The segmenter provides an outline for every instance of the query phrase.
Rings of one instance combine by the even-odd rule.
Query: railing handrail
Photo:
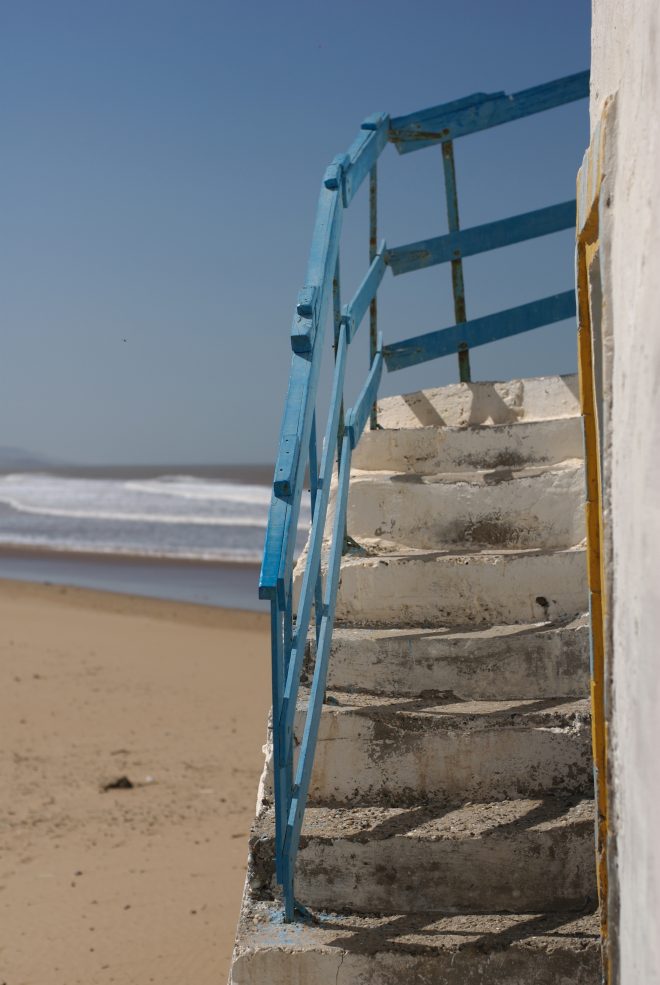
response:
[[[338,155],[325,172],[319,198],[305,284],[299,293],[291,331],[292,360],[276,465],[259,588],[260,597],[271,601],[273,774],[275,809],[276,878],[283,888],[286,921],[293,919],[296,907],[293,873],[310,782],[329,660],[341,560],[346,541],[346,520],[351,457],[369,418],[375,427],[375,404],[384,363],[390,371],[458,350],[461,379],[469,379],[468,348],[572,316],[575,312],[574,292],[567,292],[468,322],[466,315],[461,258],[573,226],[576,202],[568,202],[460,231],[452,143],[455,138],[557,106],[588,95],[588,71],[508,96],[503,93],[479,94],[393,120],[384,112],[368,117],[346,154]],[[389,140],[402,154],[437,143],[442,144],[449,225],[449,234],[388,250],[384,241],[377,246],[377,160]],[[456,325],[384,347],[377,329],[376,296],[387,265],[397,274],[439,263],[451,263]],[[343,213],[368,175],[370,179],[370,265],[352,300],[342,308],[339,281],[339,244]],[[343,391],[349,348],[368,310],[370,314],[370,371],[354,405],[344,416]],[[334,335],[335,364],[330,404],[319,463],[317,452],[316,398],[331,300]],[[305,722],[294,778],[294,724],[303,660],[313,611],[317,651]],[[294,554],[304,479],[309,470],[312,514],[305,567],[295,621],[293,590]],[[336,452],[337,482],[334,519],[323,582],[322,549]]]

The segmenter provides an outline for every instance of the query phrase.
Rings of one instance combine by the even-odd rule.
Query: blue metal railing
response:
[[[305,908],[294,898],[294,870],[310,783],[327,674],[342,554],[346,543],[346,523],[351,457],[367,422],[377,427],[375,404],[384,362],[390,371],[457,352],[461,380],[470,380],[469,348],[568,318],[576,314],[573,290],[478,319],[467,320],[461,258],[574,226],[575,200],[462,231],[459,222],[452,140],[456,138],[588,96],[588,71],[515,94],[480,94],[393,120],[383,112],[367,119],[347,153],[336,157],[325,173],[319,200],[305,284],[298,297],[291,333],[292,361],[276,466],[259,590],[260,597],[271,601],[273,754],[276,878],[282,887],[286,921]],[[401,154],[440,143],[442,147],[449,234],[388,250],[384,241],[377,247],[377,160],[389,140]],[[388,265],[395,275],[448,261],[452,266],[455,325],[383,347],[377,328],[377,291]],[[368,175],[370,199],[369,268],[352,300],[342,308],[339,279],[339,242],[343,213]],[[344,415],[344,378],[350,347],[368,310],[370,314],[370,371],[354,406]],[[319,376],[331,312],[335,361],[330,405],[319,459],[317,445],[316,401]],[[294,551],[304,479],[309,471],[312,520],[304,571],[295,617],[293,585]],[[314,671],[294,774],[294,724],[303,660],[313,613],[316,641]],[[321,555],[335,458],[337,463],[336,506],[324,578]]]

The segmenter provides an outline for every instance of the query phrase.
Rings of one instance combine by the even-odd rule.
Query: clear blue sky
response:
[[[240,462],[273,460],[288,371],[290,322],[297,290],[302,285],[319,185],[325,165],[350,143],[363,117],[379,109],[398,115],[478,91],[517,90],[584,69],[589,65],[589,0],[463,0],[449,4],[441,0],[232,3],[227,0],[0,0],[0,113],[3,149],[0,167],[2,355],[0,359],[0,445],[16,445],[57,458],[83,462]],[[574,197],[575,173],[588,141],[587,104],[582,102],[464,139],[456,144],[461,221],[466,226]],[[573,236],[566,232],[464,262],[468,318],[573,287]],[[440,151],[436,148],[401,157],[389,146],[382,159],[382,234],[391,246],[446,231]],[[380,307],[386,342],[447,325],[453,321],[448,268],[438,267],[384,282]],[[474,379],[575,370],[575,326],[564,323],[474,351],[472,361]],[[346,216],[342,277],[347,291],[357,284],[367,264],[366,188]],[[453,358],[385,377],[383,390],[389,393],[456,380]],[[350,388],[355,388],[366,369],[366,334],[356,340]]]

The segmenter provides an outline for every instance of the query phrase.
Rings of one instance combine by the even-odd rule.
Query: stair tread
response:
[[[587,721],[591,715],[589,698],[560,698],[492,700],[457,700],[454,695],[431,694],[426,696],[401,698],[395,695],[380,695],[364,692],[327,691],[322,713],[330,715],[357,715],[362,718],[383,720],[389,718],[407,719],[412,724],[416,721],[430,728],[455,728],[476,729],[506,727],[560,727],[569,727],[577,721]],[[298,705],[301,711],[307,709],[309,689],[301,687]]]
[[[514,947],[541,952],[563,948],[579,950],[589,947],[599,950],[600,942],[598,915],[595,911],[578,914],[567,912],[514,914],[506,913],[450,915],[401,913],[382,915],[370,915],[321,911],[313,913],[313,922],[284,924],[280,905],[271,901],[249,901],[245,906],[239,930],[239,949],[249,949],[252,939],[258,948],[343,950],[371,954],[391,951],[409,953],[457,952],[476,945],[480,953]]]
[[[558,548],[548,547],[531,547],[525,548],[475,545],[474,547],[450,545],[444,548],[418,548],[407,545],[392,545],[385,542],[380,550],[370,543],[369,552],[364,554],[357,551],[353,552],[349,551],[342,559],[342,568],[377,561],[382,557],[402,562],[419,560],[424,561],[432,561],[437,559],[456,560],[464,559],[487,563],[493,563],[500,559],[516,559],[520,557],[534,557],[585,554],[585,545],[581,544]]]
[[[333,632],[333,640],[352,641],[360,642],[365,640],[402,641],[408,643],[418,640],[430,640],[438,644],[446,643],[450,645],[457,643],[468,645],[479,642],[511,638],[542,636],[551,633],[578,631],[590,623],[586,613],[564,623],[555,623],[544,621],[528,623],[504,624],[485,627],[472,627],[458,628],[450,626],[426,627],[366,627],[336,626]],[[309,634],[310,643],[315,646],[315,635],[313,627]],[[471,656],[467,651],[463,656],[467,659]]]
[[[305,812],[302,839],[328,840],[345,839],[354,843],[384,841],[393,838],[456,842],[478,838],[518,838],[529,832],[558,830],[577,825],[587,825],[590,833],[593,825],[595,805],[593,798],[561,798],[552,797],[520,798],[502,801],[478,802],[448,807],[415,806],[410,807],[371,806],[322,807],[310,805]],[[252,835],[257,838],[271,837],[274,831],[274,811],[268,807],[257,820]]]
[[[393,432],[429,430],[434,430],[442,432],[464,433],[473,432],[491,432],[514,428],[541,428],[545,425],[552,425],[559,422],[580,420],[581,414],[570,413],[563,415],[553,415],[541,418],[534,418],[522,417],[514,420],[500,421],[494,423],[480,422],[465,424],[412,424],[396,425],[378,422],[380,426],[377,431]],[[365,434],[373,434],[374,432],[368,430]]]
[[[559,462],[548,464],[521,465],[512,467],[498,467],[494,469],[475,469],[469,472],[451,471],[441,471],[421,474],[403,473],[395,469],[364,469],[351,467],[351,483],[371,482],[375,484],[388,481],[409,484],[433,485],[438,484],[463,484],[484,486],[530,479],[556,473],[583,471],[584,459],[568,458]]]

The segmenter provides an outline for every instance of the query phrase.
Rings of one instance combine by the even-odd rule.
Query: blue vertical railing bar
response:
[[[284,843],[288,810],[290,786],[287,781],[283,764],[282,750],[275,722],[273,722],[273,779],[275,806],[276,862],[276,878],[281,884],[284,873]],[[271,600],[271,629],[273,720],[275,716],[275,710],[281,706],[284,686],[284,662],[282,624],[282,614],[277,596]]]
[[[378,235],[378,177],[377,166],[375,163],[370,172],[369,191],[369,257],[370,265],[373,265],[376,258],[376,247]],[[370,315],[370,346],[369,351],[370,367],[373,363],[377,348],[378,326],[378,311],[376,294],[375,293],[369,305]],[[374,401],[370,416],[370,424],[371,430],[376,430],[378,426],[377,413],[377,406]]]
[[[384,365],[396,369],[453,352],[461,340],[476,346],[570,316],[575,304],[572,291],[461,324],[462,257],[568,227],[572,202],[459,232],[451,139],[587,95],[587,72],[513,95],[480,94],[391,121],[381,112],[367,119],[347,153],[337,156],[324,174],[304,286],[298,295],[290,336],[292,355],[259,586],[259,597],[270,600],[271,624],[273,783],[274,790],[276,879],[282,887],[286,921],[305,909],[294,896],[295,864],[310,785],[327,676],[346,527],[351,458],[368,420],[377,428],[376,401]],[[377,160],[389,140],[404,152],[439,142],[444,144],[450,234],[388,251],[384,242],[377,248]],[[458,263],[461,283],[455,282],[456,325],[384,347],[377,326],[377,294],[387,265],[398,273],[444,262]],[[369,267],[351,302],[341,308],[339,243],[343,211],[369,176]],[[344,415],[344,384],[351,343],[369,309],[369,373],[352,408]],[[322,448],[317,447],[317,393],[329,319],[333,322],[334,373]],[[316,640],[315,658],[298,759],[294,770],[294,724],[313,609]],[[308,470],[312,519],[298,601],[294,606],[293,564],[304,481]],[[334,519],[329,542],[325,542],[332,477],[336,474]]]
[[[346,519],[351,457],[351,446],[348,436],[343,436],[332,539],[324,599],[324,611],[306,717],[297,766],[295,781],[285,836],[284,852],[295,858],[297,852],[313,765],[314,754],[325,688],[341,561],[343,535]]]
[[[311,516],[314,516],[315,511],[320,479],[318,467],[317,442],[316,412],[313,413],[309,452],[310,499]],[[320,569],[316,580],[314,600],[315,624],[317,628],[320,621],[322,610],[322,591],[321,574]],[[318,641],[318,628],[317,630],[317,643]]]
[[[313,517],[307,556],[297,615],[295,638],[287,673],[287,679],[281,703],[280,723],[284,744],[292,743],[292,729],[295,712],[295,704],[310,620],[313,594],[320,568],[321,552],[333,466],[334,452],[336,447],[341,401],[345,371],[347,348],[345,327],[341,326],[331,401],[331,410],[326,431],[319,480],[319,492]]]
[[[383,361],[382,348],[382,336],[378,337],[378,348],[365,383],[353,407],[347,416],[346,423],[346,433],[349,437],[352,450],[356,447],[376,398],[382,374]]]
[[[351,302],[343,308],[343,319],[347,326],[348,336],[348,342],[352,341],[365,315],[375,298],[386,269],[385,257],[386,251],[386,244],[383,240],[378,251],[372,261],[365,277],[358,288]]]

